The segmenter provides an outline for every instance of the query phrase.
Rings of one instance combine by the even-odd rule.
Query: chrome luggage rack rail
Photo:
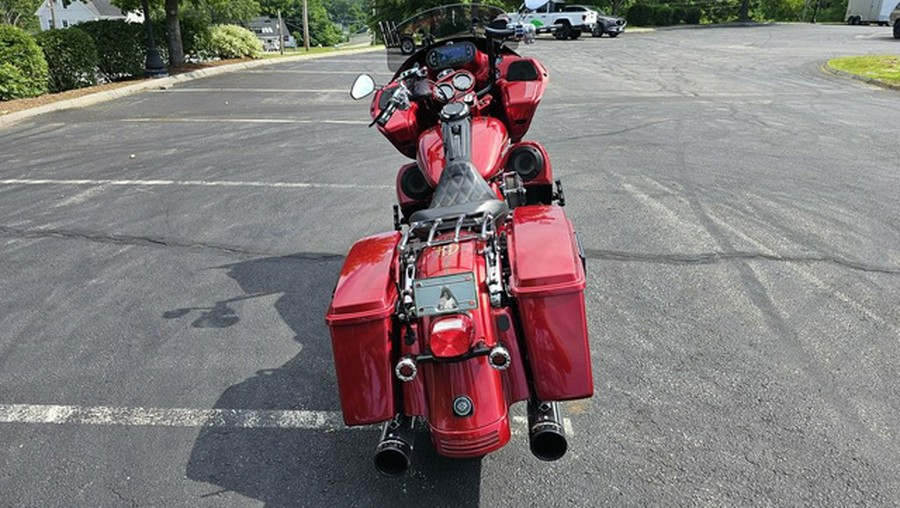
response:
[[[462,240],[478,239],[487,240],[494,237],[496,233],[495,219],[487,214],[481,213],[475,215],[461,214],[454,219],[446,220],[440,218],[430,221],[413,222],[403,234],[398,248],[401,253],[405,253],[411,250],[415,251],[430,247],[456,243]],[[439,232],[454,229],[454,236],[450,238],[435,240],[435,237]],[[477,229],[479,233],[474,233],[472,229]],[[426,241],[420,241],[424,237]]]

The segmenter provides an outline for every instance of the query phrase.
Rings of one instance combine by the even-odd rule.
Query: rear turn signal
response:
[[[511,358],[509,352],[502,346],[498,345],[491,349],[488,357],[490,366],[498,370],[504,370],[508,368],[511,362]]]
[[[417,372],[417,367],[415,361],[409,357],[405,357],[396,364],[395,373],[398,379],[404,382],[409,382],[415,379]]]

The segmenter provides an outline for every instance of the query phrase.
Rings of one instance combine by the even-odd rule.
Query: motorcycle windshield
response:
[[[485,28],[499,17],[504,15],[504,11],[495,6],[476,4],[453,4],[433,8],[416,15],[398,24],[386,24],[384,36],[388,68],[396,73],[411,56],[429,47],[447,40],[463,38],[485,38]],[[506,47],[515,48],[507,42]]]

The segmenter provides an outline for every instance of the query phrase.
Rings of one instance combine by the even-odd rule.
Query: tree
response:
[[[39,27],[37,18],[34,14],[40,6],[43,0],[0,0],[0,24],[10,25],[29,30],[35,30]]]
[[[190,5],[192,10],[202,15],[207,22],[211,24],[224,24],[242,22],[248,21],[260,15],[260,3],[256,0],[190,0]]]
[[[149,0],[151,10],[157,9],[161,7],[164,9],[167,28],[167,45],[170,65],[179,65],[183,63],[184,59],[184,54],[179,21],[179,8],[180,0]],[[142,11],[140,0],[112,0],[112,3],[124,11]]]
[[[310,44],[315,45],[330,46],[343,41],[343,34],[335,25],[321,0],[307,0],[309,24]],[[302,5],[298,0],[260,0],[262,14],[274,17],[280,10],[287,26],[297,31],[302,31]]]
[[[738,21],[750,21],[750,14],[749,16],[750,8],[750,0],[742,0],[738,15]]]

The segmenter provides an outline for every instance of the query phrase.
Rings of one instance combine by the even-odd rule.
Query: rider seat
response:
[[[470,216],[483,215],[497,221],[505,217],[509,210],[507,202],[497,199],[496,193],[478,172],[472,162],[458,161],[449,164],[443,171],[435,191],[429,208],[417,211],[410,216],[410,223],[432,222],[440,219],[452,227],[452,222],[461,216]]]

